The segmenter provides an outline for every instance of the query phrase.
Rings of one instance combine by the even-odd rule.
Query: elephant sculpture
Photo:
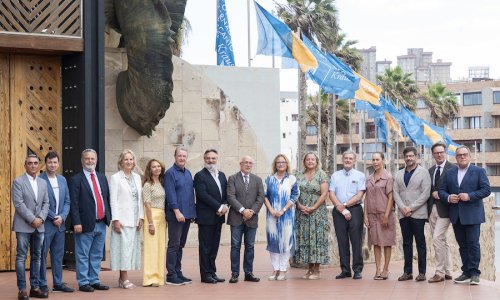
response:
[[[116,85],[116,99],[119,112],[124,121],[142,135],[151,136],[153,131],[165,114],[173,100],[172,96],[173,84],[172,76],[173,70],[171,46],[183,20],[187,0],[105,0],[105,12],[107,25],[122,34],[122,40],[127,52],[128,64],[128,69],[119,73]]]

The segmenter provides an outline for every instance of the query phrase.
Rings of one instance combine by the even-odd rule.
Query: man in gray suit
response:
[[[450,248],[446,238],[448,229],[450,224],[449,213],[449,208],[447,203],[439,198],[438,192],[443,182],[443,179],[446,172],[455,166],[446,159],[446,145],[440,142],[435,144],[431,147],[431,151],[436,164],[429,169],[429,174],[432,180],[431,193],[427,203],[428,208],[429,220],[432,236],[432,242],[435,252],[436,271],[434,276],[427,281],[430,283],[434,283],[452,279],[451,271],[452,267]]]
[[[428,219],[427,205],[426,204],[430,193],[431,185],[431,179],[428,170],[417,164],[418,154],[416,147],[407,147],[403,150],[403,154],[406,166],[397,172],[394,181],[394,186],[393,191],[394,199],[398,209],[399,221],[401,229],[403,241],[404,261],[404,273],[397,280],[404,281],[413,279],[412,271],[413,251],[413,237],[415,239],[418,256],[418,265],[419,275],[414,279],[417,281],[424,281],[426,270],[426,244],[424,232],[425,221]]]
[[[40,266],[43,242],[44,238],[44,222],[47,216],[49,208],[49,202],[46,182],[37,176],[39,171],[39,159],[34,153],[27,156],[24,166],[26,173],[15,179],[12,185],[12,192],[11,196],[15,209],[12,231],[16,232],[17,248],[15,268],[16,268],[17,284],[19,290],[18,295],[18,299],[22,300],[29,299],[26,289],[25,266],[28,250],[31,247],[30,278],[30,297],[41,298],[48,298],[48,293],[40,290]]]
[[[227,223],[231,228],[231,270],[232,274],[229,282],[234,283],[238,282],[240,267],[240,252],[243,235],[245,247],[243,263],[243,269],[245,273],[244,281],[257,282],[261,280],[253,275],[254,246],[256,233],[258,225],[258,213],[264,202],[264,193],[262,179],[255,175],[250,173],[253,166],[253,159],[248,156],[243,156],[240,161],[240,171],[233,175],[229,176],[227,186],[227,197],[230,207]]]

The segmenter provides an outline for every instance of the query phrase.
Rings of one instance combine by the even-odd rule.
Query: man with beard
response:
[[[413,279],[412,271],[413,253],[413,237],[415,239],[418,256],[418,265],[419,275],[414,279],[420,282],[425,280],[426,266],[426,242],[424,232],[424,228],[427,217],[428,219],[427,205],[426,205],[431,188],[431,179],[428,170],[417,164],[418,154],[416,147],[406,147],[403,151],[403,155],[406,167],[396,173],[394,181],[393,193],[398,212],[403,241],[404,261],[404,273],[397,280],[404,281]]]
[[[105,243],[106,231],[106,226],[109,226],[111,218],[111,210],[109,204],[109,191],[107,179],[104,175],[95,171],[97,160],[97,154],[95,150],[91,149],[87,149],[82,152],[81,159],[83,170],[75,175],[69,180],[70,202],[70,210],[71,220],[74,227],[76,268],[76,273],[79,290],[85,292],[94,292],[94,290],[108,290],[109,287],[100,283],[99,276]]]
[[[198,225],[199,255],[199,261],[201,281],[205,283],[211,283],[224,282],[226,279],[220,278],[216,275],[216,266],[215,264],[220,242],[222,224],[225,222],[225,215],[229,210],[226,191],[227,187],[227,182],[225,174],[217,169],[218,153],[213,149],[205,150],[204,157],[205,167],[194,176],[194,187],[196,191],[196,212],[197,216],[196,221]]]

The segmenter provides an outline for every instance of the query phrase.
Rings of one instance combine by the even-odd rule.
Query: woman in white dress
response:
[[[141,229],[143,225],[144,213],[142,197],[141,180],[140,176],[132,170],[135,168],[135,154],[130,150],[126,149],[120,155],[118,162],[118,167],[119,171],[111,176],[110,185],[110,200],[112,219],[112,226],[110,242],[110,259],[111,269],[120,271],[119,283],[119,288],[130,289],[137,287],[128,280],[128,270],[137,270],[141,268]]]

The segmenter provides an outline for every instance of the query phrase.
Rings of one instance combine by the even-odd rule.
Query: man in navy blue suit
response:
[[[459,245],[459,250],[462,262],[462,274],[458,277],[454,279],[454,283],[465,283],[473,285],[479,284],[479,277],[480,273],[479,266],[481,254],[479,241],[480,233],[480,225],[485,222],[485,215],[483,203],[483,199],[490,195],[490,184],[484,169],[470,164],[471,157],[469,148],[465,146],[459,146],[456,151],[457,166],[447,172],[442,185],[439,191],[439,198],[449,204],[449,215],[454,231],[456,239]]]
[[[194,187],[196,191],[196,221],[198,225],[199,255],[199,261],[201,281],[207,283],[211,283],[224,282],[226,279],[220,278],[216,275],[216,266],[215,264],[220,242],[222,225],[225,221],[225,215],[229,210],[226,191],[227,189],[227,180],[225,174],[217,169],[218,154],[215,149],[205,150],[204,159],[205,164],[203,169],[194,175]]]
[[[59,157],[56,152],[50,151],[45,157],[45,172],[39,176],[47,182],[49,203],[49,209],[45,224],[44,242],[43,246],[41,263],[40,278],[40,287],[44,292],[48,292],[46,271],[46,264],[47,256],[50,250],[51,258],[50,256],[53,281],[53,292],[73,292],[74,290],[66,285],[62,280],[62,265],[64,253],[65,235],[65,222],[70,210],[70,200],[68,186],[65,178],[56,173],[59,167]]]
[[[69,183],[70,198],[71,202],[70,207],[70,213],[71,219],[74,229],[75,245],[76,273],[79,290],[85,292],[94,292],[94,290],[108,290],[109,286],[101,284],[99,277],[106,236],[106,228],[109,224],[111,219],[111,210],[109,204],[109,189],[106,177],[102,174],[95,171],[97,160],[97,154],[95,150],[91,149],[87,149],[82,152],[81,159],[83,170],[70,178]]]

